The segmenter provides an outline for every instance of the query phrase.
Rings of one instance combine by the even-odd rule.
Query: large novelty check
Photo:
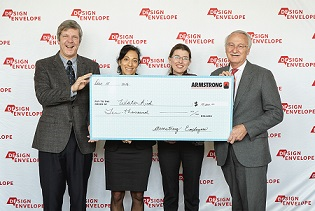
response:
[[[90,140],[170,140],[193,141],[226,141],[232,128],[233,88],[234,82],[233,77],[219,76],[116,76],[93,75],[90,79]]]

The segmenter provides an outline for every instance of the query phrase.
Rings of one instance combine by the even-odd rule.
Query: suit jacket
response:
[[[232,146],[236,156],[240,163],[246,167],[256,167],[266,165],[271,162],[271,158],[268,140],[268,134],[267,130],[280,123],[283,119],[283,112],[280,98],[276,82],[272,73],[268,70],[262,67],[252,64],[248,60],[244,69],[235,98],[233,113],[233,126],[243,124],[248,132],[242,141],[236,141]],[[228,147],[229,143],[225,142],[215,142],[214,145],[217,158],[217,162],[219,166],[224,166],[228,153]],[[215,70],[211,75],[218,75],[223,71],[229,71],[229,66]]]
[[[73,128],[80,151],[84,154],[91,153],[95,150],[95,143],[88,143],[88,133],[89,95],[89,85],[77,92],[76,96],[72,98],[70,97],[71,89],[66,71],[58,52],[56,55],[37,61],[36,64],[34,79],[36,97],[43,108],[42,115],[39,120],[34,137],[32,147],[44,152],[59,153],[65,148],[68,142],[72,129]],[[79,77],[90,72],[94,74],[100,74],[100,72],[98,64],[87,58],[77,55],[77,77]]]

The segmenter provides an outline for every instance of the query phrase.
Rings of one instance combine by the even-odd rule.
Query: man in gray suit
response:
[[[93,74],[100,74],[98,63],[77,54],[78,49],[82,38],[82,30],[79,24],[72,20],[66,20],[58,26],[57,35],[58,42],[60,49],[56,55],[37,61],[36,64],[34,80],[36,96],[43,109],[42,115],[39,120],[33,142],[32,147],[39,150],[39,172],[43,198],[44,210],[54,211],[58,211],[62,209],[63,197],[67,183],[70,200],[70,210],[77,211],[86,210],[86,196],[88,179],[90,174],[92,162],[92,154],[95,149],[95,143],[89,143],[89,133],[88,128],[89,124],[89,120],[88,116],[89,112],[89,77]]]
[[[257,65],[251,64],[247,59],[252,43],[251,38],[245,31],[237,30],[228,35],[225,41],[225,49],[227,57],[229,61],[229,66],[217,69],[210,75],[220,75],[229,76],[233,74],[235,77],[235,93],[233,113],[233,127],[227,142],[215,142],[214,145],[217,158],[217,163],[222,169],[226,181],[229,187],[232,198],[232,210],[243,211],[262,211],[266,209],[267,181],[266,177],[268,164],[271,162],[271,158],[268,140],[268,134],[267,130],[280,123],[283,119],[283,112],[279,94],[275,79],[271,71]]]

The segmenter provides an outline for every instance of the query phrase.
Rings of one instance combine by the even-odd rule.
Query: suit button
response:
[[[72,106],[72,109],[76,108],[74,107],[76,106]]]

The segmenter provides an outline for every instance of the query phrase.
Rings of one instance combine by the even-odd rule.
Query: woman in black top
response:
[[[144,193],[147,189],[148,180],[152,161],[152,146],[156,143],[153,141],[139,141],[121,140],[123,141],[115,140],[107,140],[105,143],[105,165],[106,185],[106,189],[111,191],[111,211],[124,210],[123,201],[125,195],[125,191],[130,191],[132,200],[132,205],[131,210],[144,210],[144,206],[143,197]],[[140,62],[140,51],[137,47],[130,45],[126,45],[121,49],[118,59],[117,57],[118,68],[117,72],[121,75],[135,75]],[[125,126],[121,125],[122,129]]]
[[[178,210],[179,188],[179,168],[182,163],[183,175],[184,179],[183,179],[185,211],[195,211],[199,209],[199,183],[203,158],[204,156],[204,146],[203,142],[189,141],[158,141],[158,153],[161,172],[164,195],[164,199],[163,206],[165,211],[174,211]],[[176,44],[171,50],[169,57],[169,62],[171,66],[169,75],[186,76],[196,76],[193,74],[189,74],[187,71],[191,61],[191,52],[187,45],[181,44]]]

